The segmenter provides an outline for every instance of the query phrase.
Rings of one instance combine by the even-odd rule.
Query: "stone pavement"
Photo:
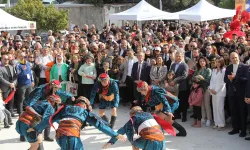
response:
[[[230,126],[223,131],[219,131],[215,130],[210,127],[194,128],[191,127],[191,119],[188,118],[188,121],[184,123],[180,123],[187,129],[188,135],[186,138],[180,137],[175,137],[168,135],[166,135],[167,146],[167,150],[250,150],[250,141],[246,141],[242,138],[238,137],[238,135],[233,135],[229,136],[227,131],[230,131]],[[15,124],[9,129],[2,129],[0,132],[0,150],[27,150],[30,145],[26,142],[19,142],[19,136],[15,130]],[[92,127],[88,127],[81,132],[81,138],[84,145],[85,150],[100,150],[105,143],[109,140],[109,137],[101,133],[96,129]],[[117,124],[116,122],[115,129],[117,129],[123,125],[129,120],[129,108],[127,107],[120,106],[118,113]],[[132,149],[128,141],[124,143],[118,142],[114,145],[113,145],[108,149],[113,150],[132,150]],[[45,150],[60,150],[56,142],[44,142],[44,146]],[[54,129],[52,132],[52,136],[56,135]],[[106,115],[110,115],[110,110],[108,110]],[[96,108],[93,112],[97,112]],[[179,122],[181,120],[176,120]]]

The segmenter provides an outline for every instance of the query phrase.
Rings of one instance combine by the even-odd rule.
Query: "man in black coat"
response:
[[[138,62],[137,62],[133,64],[131,76],[134,82],[133,91],[134,89],[134,97],[136,98],[137,102],[138,105],[142,106],[142,96],[137,90],[137,85],[140,81],[144,81],[148,83],[149,84],[150,79],[149,74],[150,76],[150,71],[151,67],[149,65],[145,60],[144,62],[145,54],[143,52],[139,52],[137,55]],[[145,110],[147,108],[143,107],[141,107]]]
[[[181,118],[180,113],[182,113],[182,122],[186,122],[187,118],[187,110],[189,106],[188,101],[189,94],[188,85],[188,78],[187,80],[188,75],[188,71],[189,69],[187,64],[185,63],[184,58],[184,53],[179,51],[177,51],[175,55],[175,63],[173,63],[170,69],[170,71],[174,71],[175,73],[175,77],[174,81],[169,84],[173,86],[176,84],[179,84],[179,93],[178,98],[180,99],[179,103],[180,103],[179,107],[176,111],[174,116],[175,116],[176,119]]]
[[[250,114],[250,91],[249,93],[250,89],[250,69],[248,69],[248,81],[246,86],[245,97],[245,101],[248,105],[248,106],[249,116]],[[246,138],[244,139],[250,141],[250,137],[248,137]]]
[[[233,130],[228,133],[229,135],[233,135],[239,133],[240,130],[242,132],[238,135],[241,137],[245,137],[246,136],[247,112],[247,105],[244,101],[245,91],[246,85],[248,78],[247,79],[248,71],[248,66],[244,65],[245,64],[240,64],[239,57],[239,56],[236,52],[232,52],[230,55],[230,60],[232,64],[229,65],[226,69],[225,75],[224,78],[224,82],[227,84],[228,88],[227,92],[229,100],[230,110],[231,108],[232,126]]]

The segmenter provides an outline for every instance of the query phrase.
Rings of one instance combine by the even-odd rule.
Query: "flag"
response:
[[[157,122],[167,133],[172,135],[175,136],[176,136],[176,134],[175,130],[172,125],[165,120],[161,119],[160,117],[155,114],[152,114],[154,118]]]
[[[4,101],[5,105],[6,104],[13,99],[14,95],[16,91],[17,90],[13,90],[9,95]]]

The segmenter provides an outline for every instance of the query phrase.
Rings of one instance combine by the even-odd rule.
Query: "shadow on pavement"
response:
[[[13,139],[8,139],[2,140],[1,139],[0,144],[13,143],[20,143],[20,142],[19,138],[13,138],[15,139],[11,138]]]

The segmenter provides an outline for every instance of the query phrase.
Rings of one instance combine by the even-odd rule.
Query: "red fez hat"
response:
[[[61,84],[59,80],[54,80],[51,82],[53,86],[60,88],[61,88]]]
[[[137,86],[137,88],[141,89],[142,88],[143,88],[145,84],[144,81],[140,81]]]
[[[109,79],[109,75],[105,73],[103,73],[99,75],[99,80]]]
[[[140,81],[137,85],[137,90],[139,91],[143,90],[147,90],[148,88],[148,84],[144,81]]]

